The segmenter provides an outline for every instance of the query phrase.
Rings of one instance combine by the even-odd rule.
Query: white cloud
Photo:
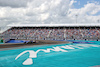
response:
[[[61,0],[32,0],[34,1],[30,2],[27,3],[27,7],[23,7],[25,8],[21,7],[17,8],[7,7],[0,7],[0,18],[2,18],[2,21],[0,21],[1,22],[5,22],[4,21],[5,18],[7,20],[5,21],[7,24],[14,23],[14,22],[17,23],[17,22],[20,23],[44,23],[42,22],[47,23],[52,23],[50,22],[59,23],[63,23],[62,19],[66,19],[67,21],[66,17],[67,19],[67,14],[66,14],[69,8],[69,0],[63,0],[65,1]],[[62,22],[59,22],[60,21]]]
[[[42,21],[46,20],[49,16],[49,13],[45,13],[47,14],[41,14],[40,19]]]
[[[11,5],[9,4],[8,6],[5,2],[3,6],[1,4],[0,7],[0,23],[3,23],[0,26],[3,27],[9,24],[13,24],[11,23],[15,24],[26,23],[41,24],[41,23],[46,24],[51,24],[49,23],[54,24],[58,23],[60,24],[71,23],[75,23],[76,18],[75,15],[78,14],[78,18],[77,19],[79,23],[83,23],[87,22],[85,23],[89,22],[87,23],[96,22],[99,18],[100,20],[100,15],[96,16],[92,16],[100,12],[100,4],[96,3],[98,2],[94,3],[88,3],[84,5],[85,6],[79,9],[73,8],[72,7],[74,3],[78,3],[77,1],[73,0],[34,0],[30,1],[32,0],[27,0],[27,3],[25,0],[25,6],[21,5],[22,6],[17,6],[17,3],[16,5],[15,3],[16,7],[14,7]]]
[[[85,6],[79,9],[74,9],[76,8],[72,9],[69,9],[69,13],[68,16],[73,19],[75,20],[75,18],[76,20],[75,15],[78,15],[78,18],[77,19],[79,23],[88,23],[86,22],[91,23],[97,22],[98,18],[100,21],[100,15],[97,15],[96,14],[99,12],[100,12],[100,5],[95,3],[86,3],[88,4],[84,5]],[[97,16],[92,16],[95,15]]]
[[[22,7],[26,7],[27,6],[27,2],[31,2],[31,0],[0,0],[0,6],[5,7],[10,7],[15,8]]]
[[[78,1],[72,0],[71,0],[69,4],[70,7],[75,3]]]

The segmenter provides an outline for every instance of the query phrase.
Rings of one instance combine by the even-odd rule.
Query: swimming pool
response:
[[[52,45],[44,45],[27,48],[17,49],[8,50],[0,51],[0,67],[89,67],[93,66],[100,65],[100,41],[87,41],[89,42],[93,42],[91,43],[77,43],[71,44],[73,43],[68,44],[64,44]],[[81,42],[88,42],[86,41],[78,41]],[[25,62],[27,59],[27,63]]]

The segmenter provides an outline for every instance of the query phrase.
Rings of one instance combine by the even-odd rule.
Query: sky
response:
[[[0,26],[1,28],[5,28],[8,24],[63,24],[72,23],[76,23],[76,19],[77,21],[77,23],[96,23],[100,22],[99,19],[100,21],[100,0],[0,0]]]

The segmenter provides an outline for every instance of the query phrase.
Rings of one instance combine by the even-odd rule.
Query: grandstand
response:
[[[3,38],[18,39],[27,39],[42,40],[100,40],[100,24],[94,24],[96,23],[92,24],[94,23],[90,24],[20,24],[12,25],[8,25],[8,27],[12,27],[11,28],[3,32],[0,37]]]

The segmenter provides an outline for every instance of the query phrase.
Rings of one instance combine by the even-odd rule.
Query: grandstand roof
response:
[[[69,26],[71,27],[78,26],[76,27],[81,26],[100,26],[100,23],[96,23],[84,24],[78,24],[75,23],[71,24],[11,24],[6,26],[13,27],[61,27],[66,26],[64,27]]]

